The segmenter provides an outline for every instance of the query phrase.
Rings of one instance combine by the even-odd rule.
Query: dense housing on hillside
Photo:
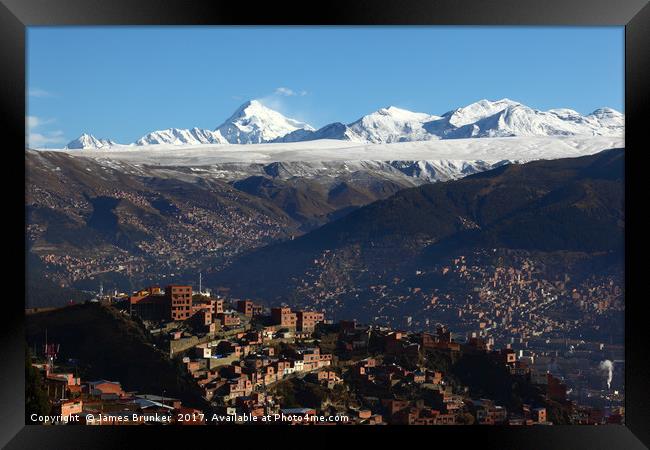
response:
[[[163,288],[152,286],[138,291],[129,296],[102,298],[103,307],[123,311],[141,322],[161,350],[169,349],[168,357],[178,360],[208,406],[201,409],[183,407],[178,399],[126,392],[117,381],[82,381],[69,372],[57,372],[51,361],[33,363],[43,374],[44,386],[54,408],[73,418],[84,413],[112,411],[101,425],[122,419],[119,423],[179,423],[183,420],[161,419],[161,415],[171,415],[184,411],[194,417],[189,423],[217,424],[223,422],[256,423],[265,419],[291,423],[399,424],[414,425],[500,424],[523,425],[562,423],[620,423],[624,417],[623,408],[611,408],[606,411],[582,406],[567,399],[567,384],[550,373],[538,371],[530,365],[530,358],[513,350],[510,345],[496,350],[492,341],[480,335],[470,335],[465,343],[456,341],[447,327],[439,325],[434,333],[425,332],[411,333],[385,327],[369,326],[345,319],[334,324],[318,311],[295,311],[286,306],[267,309],[250,300],[218,297],[194,292],[190,285],[170,285]],[[474,381],[465,387],[458,378],[462,373],[452,368],[453,362],[472,365],[479,377],[491,377],[488,383],[516,383],[527,387],[519,403],[507,398],[488,398],[472,395]]]

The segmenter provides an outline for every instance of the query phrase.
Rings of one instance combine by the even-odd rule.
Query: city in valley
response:
[[[463,326],[455,330],[437,323],[433,332],[410,331],[349,320],[333,321],[325,312],[281,306],[268,308],[249,300],[195,289],[190,285],[150,286],[129,294],[99,294],[92,301],[63,307],[28,310],[28,332],[35,350],[29,364],[38,372],[52,413],[51,423],[98,425],[134,424],[307,424],[528,425],[623,423],[624,413],[620,368],[611,362],[622,355],[622,348],[605,343],[571,338],[571,328],[563,328],[562,322],[536,321],[535,310],[545,308],[544,298],[534,301],[534,294],[562,295],[562,285],[534,281],[531,267],[521,270],[507,269],[488,274],[492,289],[478,294],[485,299],[476,306],[449,312],[464,316]],[[67,320],[85,320],[97,322],[97,333],[103,333],[102,321],[119,336],[131,327],[142,328],[145,349],[131,365],[146,364],[153,358],[177,361],[166,368],[183,381],[154,392],[129,382],[128,388],[113,376],[85,375],[82,363],[65,357],[67,344],[82,336],[66,336]],[[615,306],[621,295],[611,282],[603,282],[572,291],[571,298],[597,318],[603,302]],[[518,295],[531,283],[526,300],[536,305],[523,310],[488,302],[491,293]],[[452,273],[476,276],[477,270],[460,257],[441,270],[450,277]],[[29,421],[47,423],[48,419],[31,412]],[[609,366],[593,364],[604,355],[611,358]],[[101,337],[90,332],[83,338],[93,342]],[[527,316],[526,327],[516,321],[521,313]],[[99,352],[103,345],[121,345],[118,338],[111,344],[96,344]],[[439,301],[431,302],[443,310],[450,308]],[[466,329],[479,329],[459,338]],[[531,336],[525,341],[513,336]]]
[[[557,39],[558,28],[476,29],[355,29],[209,28],[196,35],[191,26],[157,31],[155,40],[138,27],[65,30],[37,27],[30,32],[25,201],[26,312],[26,423],[50,425],[433,425],[493,425],[532,426],[625,424],[625,114],[622,110],[623,30],[588,28]],[[251,42],[293,50],[251,56]],[[476,53],[476,41],[490,49],[516,42],[522,50]],[[154,72],[124,71],[123,67],[144,67],[143,61],[157,61]],[[349,33],[358,45],[340,45],[333,33]],[[405,60],[401,65],[385,59],[387,49]],[[193,64],[179,67],[173,53]],[[102,58],[87,59],[102,47]]]
[[[371,165],[350,173],[329,166],[324,177],[300,165],[301,176],[251,175],[260,166],[239,164],[237,179],[215,179],[216,167],[150,166],[64,152],[27,151],[28,285],[26,312],[27,338],[27,423],[105,425],[177,424],[390,425],[520,425],[619,424],[625,422],[624,352],[623,187],[624,148],[612,148],[576,157],[480,167],[477,174],[405,186],[407,174],[395,175],[395,166]],[[125,151],[129,159],[143,153]]]

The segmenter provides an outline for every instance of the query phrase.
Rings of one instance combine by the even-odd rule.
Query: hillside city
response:
[[[48,278],[64,287],[105,273],[118,273],[130,278],[173,276],[170,267],[184,267],[190,270],[208,259],[222,261],[248,249],[265,244],[283,236],[282,223],[271,216],[249,210],[243,213],[237,205],[205,206],[186,205],[178,202],[177,206],[169,204],[171,223],[164,226],[144,223],[137,214],[123,213],[120,219],[125,226],[141,230],[153,235],[154,239],[137,242],[132,251],[117,247],[105,248],[100,252],[90,252],[72,248],[65,252],[46,250],[39,255],[47,271]],[[54,196],[36,186],[31,186],[32,205],[78,215],[101,208],[97,200],[62,198]],[[150,201],[155,201],[150,194],[127,192],[116,188],[98,192],[100,198],[124,200],[134,205],[148,205]],[[37,242],[46,233],[47,228],[36,223],[27,225],[27,239],[31,242]],[[233,202],[240,200],[237,191],[224,193]]]
[[[562,376],[557,370],[569,341],[534,339],[541,334],[531,326],[521,333],[531,333],[526,345],[520,340],[504,341],[505,334],[490,335],[494,320],[479,307],[468,309],[466,319],[482,320],[479,333],[474,332],[461,339],[443,324],[436,324],[434,332],[417,332],[347,320],[333,321],[322,311],[290,308],[286,306],[267,308],[248,299],[238,299],[187,285],[150,286],[130,294],[100,294],[83,305],[70,305],[61,309],[100,308],[110,310],[147,331],[152,350],[178,362],[179,376],[187,376],[202,399],[186,401],[160,392],[138,392],[137,386],[122,387],[120,380],[83,379],[69,360],[58,361],[60,347],[54,342],[32,342],[35,350],[30,365],[37,371],[50,408],[50,414],[31,413],[28,422],[37,423],[105,425],[126,424],[149,424],[214,425],[222,423],[254,424],[277,423],[296,425],[318,424],[501,425],[603,424],[624,422],[623,392],[606,375],[593,373],[578,364]],[[509,290],[530,284],[530,267],[523,271],[501,270],[489,275],[494,285]],[[502,323],[516,328],[516,316],[506,306],[492,310]],[[473,271],[461,257],[445,270],[470,275]],[[588,353],[593,343],[571,339],[571,353]],[[594,291],[610,295],[609,302],[616,302],[616,288],[605,282]],[[588,295],[573,296],[581,307],[599,309]],[[587,387],[595,376],[601,381],[598,389]],[[52,312],[53,308],[27,311],[32,314]],[[493,391],[498,384],[508,386],[504,392]],[[607,349],[616,355],[623,349]]]

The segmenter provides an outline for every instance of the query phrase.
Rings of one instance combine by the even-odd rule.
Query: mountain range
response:
[[[277,302],[296,296],[308,301],[297,287],[306,285],[325,293],[347,292],[335,304],[353,308],[347,297],[361,289],[406,276],[439,259],[439,254],[469,254],[475,249],[507,248],[550,253],[609,254],[620,250],[625,217],[623,213],[623,150],[610,150],[595,154],[593,148],[585,156],[517,164],[458,161],[391,160],[248,162],[197,165],[197,160],[180,149],[176,159],[155,163],[157,151],[142,151],[155,160],[145,160],[136,152],[106,152],[107,157],[85,157],[103,152],[26,151],[27,183],[26,201],[28,256],[39,263],[30,265],[29,304],[41,304],[51,296],[49,285],[86,290],[96,288],[100,280],[109,288],[131,289],[152,282],[190,282],[201,269],[206,285],[232,288],[233,294]],[[486,140],[525,145],[528,138]],[[137,159],[113,159],[113,153],[134,155]],[[561,146],[564,138],[542,138]],[[578,148],[565,154],[581,155],[586,150]],[[388,144],[388,148],[425,143]]]
[[[234,295],[271,300],[275,302],[306,299],[310,292],[305,289],[311,285],[313,297],[326,306],[365,308],[357,294],[377,286],[394,284],[394,280],[410,279],[413,274],[450,258],[482,251],[495,252],[499,249],[536,253],[536,261],[554,257],[552,267],[570,272],[568,261],[578,255],[585,261],[607,261],[620,269],[623,249],[624,213],[624,149],[614,149],[583,157],[506,165],[457,180],[404,189],[385,199],[372,203],[290,241],[281,242],[253,250],[210,278],[209,283],[230,288]]]
[[[247,144],[300,142],[327,139],[331,139],[363,143],[386,143],[468,138],[530,136],[622,136],[624,128],[624,114],[610,108],[600,108],[585,116],[571,109],[553,109],[546,111],[537,110],[512,100],[503,99],[495,101],[483,100],[447,112],[439,116],[421,112],[414,112],[392,106],[380,109],[349,124],[337,122],[316,129],[308,124],[287,117],[255,100],[248,101],[238,108],[229,118],[212,130],[196,128],[186,129],[173,128],[150,132],[129,145],[117,144],[114,140],[98,138],[90,134],[85,134],[67,144],[66,149],[108,149],[133,146],[165,145],[180,146],[207,144]]]
[[[67,288],[94,289],[99,278],[107,286],[133,289],[141,283],[156,282],[170,276],[178,278],[205,267],[205,275],[244,251],[298,235],[344,215],[357,208],[426,181],[406,174],[386,164],[359,162],[355,172],[324,164],[319,168],[290,164],[260,164],[253,167],[221,166],[214,172],[194,167],[131,163],[104,158],[93,159],[74,152],[26,150],[25,157],[28,182],[26,186],[26,211],[30,285],[28,303],[32,305],[62,304],[80,294]],[[293,176],[306,169],[314,170],[310,176]],[[220,176],[219,170],[231,175],[226,179]]]

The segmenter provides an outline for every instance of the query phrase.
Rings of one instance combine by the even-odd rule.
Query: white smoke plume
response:
[[[609,360],[604,360],[599,364],[599,368],[603,371],[607,371],[607,383],[608,389],[610,389],[613,376],[613,362]]]

